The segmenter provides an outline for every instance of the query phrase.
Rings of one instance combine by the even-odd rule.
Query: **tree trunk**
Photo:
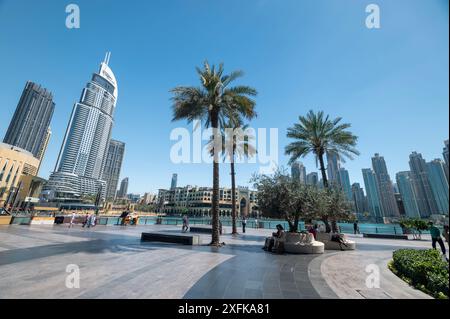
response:
[[[235,168],[234,159],[234,155],[233,153],[233,157],[231,160],[231,189],[232,193],[231,197],[232,203],[232,234],[237,234],[236,219],[236,203],[235,188],[236,190],[235,181]]]
[[[326,174],[324,161],[323,156],[323,154],[318,154],[320,167],[321,172],[322,176],[323,184],[325,188],[328,188],[328,182]]]
[[[323,217],[325,218],[322,218],[323,223],[324,222],[326,229],[326,233],[330,233],[331,232],[331,228],[327,217]]]
[[[334,220],[332,220],[331,225],[332,225],[331,229],[332,227],[332,232],[335,233],[339,233],[339,229],[336,221]]]
[[[298,216],[294,217],[294,221],[293,222],[291,216],[287,215],[286,218],[287,223],[288,221],[289,228],[289,232],[297,232],[298,228]]]
[[[219,217],[219,151],[217,143],[218,135],[218,112],[214,110],[211,113],[211,122],[213,130],[214,138],[214,143],[213,166],[213,184],[212,207],[212,239],[210,245],[215,246],[220,246],[220,242]]]

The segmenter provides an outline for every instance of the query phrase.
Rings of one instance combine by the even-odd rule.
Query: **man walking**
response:
[[[242,222],[242,228],[244,234],[246,231],[246,227],[247,221],[245,216],[244,215]]]
[[[431,237],[432,239],[432,245],[433,249],[436,249],[436,242],[438,242],[440,246],[442,252],[446,259],[448,260],[446,256],[446,249],[443,241],[441,237],[441,233],[439,229],[432,223],[434,222],[429,222],[430,229],[429,227]]]
[[[76,217],[76,215],[74,211],[71,216],[69,227],[70,228],[74,225]]]
[[[184,215],[183,217],[183,221],[182,232],[187,232],[189,228],[189,220],[187,215]]]
[[[354,230],[354,234],[360,234],[360,232],[359,228],[358,221],[356,220],[353,225]]]

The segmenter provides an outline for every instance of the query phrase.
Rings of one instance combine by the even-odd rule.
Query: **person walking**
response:
[[[71,218],[70,221],[69,228],[71,228],[74,224],[75,222],[76,216],[75,212],[72,212]]]
[[[90,223],[91,226],[94,227],[96,226],[96,216],[95,214],[91,214]]]
[[[183,221],[182,232],[187,232],[189,228],[189,220],[187,215],[184,215],[183,217]]]
[[[244,234],[246,232],[246,228],[247,220],[245,216],[244,215],[242,222],[242,228]]]
[[[443,241],[441,237],[441,233],[439,229],[432,223],[434,222],[429,222],[430,229],[429,227],[429,229],[432,240],[432,245],[433,249],[436,249],[436,242],[439,243],[441,250],[447,261],[448,261],[448,258],[446,256],[446,249]]]
[[[360,234],[359,226],[358,224],[358,220],[356,220],[353,225],[354,230],[354,234]]]
[[[85,215],[82,227],[85,228],[83,227],[88,226],[89,220],[89,213],[85,213],[87,214]]]

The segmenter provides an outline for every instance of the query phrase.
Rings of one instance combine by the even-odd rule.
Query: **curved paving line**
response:
[[[225,299],[229,298],[238,299],[316,299],[321,297],[311,283],[308,273],[308,266],[313,259],[317,258],[317,255],[278,255],[256,250],[253,251],[241,253],[216,266],[208,272],[184,295],[183,299]]]

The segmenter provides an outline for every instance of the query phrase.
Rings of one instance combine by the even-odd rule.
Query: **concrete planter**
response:
[[[0,225],[9,225],[11,223],[12,217],[13,216],[0,216]]]
[[[55,218],[53,217],[32,217],[30,224],[33,225],[53,225],[55,221]]]
[[[30,217],[26,217],[14,216],[12,219],[11,224],[22,225],[29,225],[31,220],[31,218]]]

